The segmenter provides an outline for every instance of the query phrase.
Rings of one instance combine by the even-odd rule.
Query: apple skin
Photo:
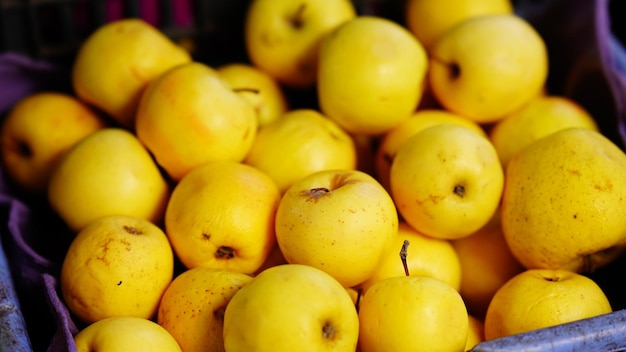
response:
[[[123,128],[133,130],[136,110],[146,85],[155,78],[172,67],[192,61],[190,53],[176,44],[157,28],[139,18],[126,18],[104,24],[85,39],[78,51],[71,72],[72,85],[77,96],[82,100],[102,110],[112,117]]]
[[[101,217],[108,215],[128,215],[148,220],[156,224],[161,224],[170,194],[170,185],[148,151],[132,133],[122,128],[108,127],[99,130],[82,139],[66,152],[51,174],[47,195],[51,207],[72,231],[76,232]]]
[[[193,62],[175,67],[164,73],[150,83],[141,98],[136,117],[136,135],[153,155],[158,163],[174,181],[178,181],[193,168],[212,161],[242,161],[249,151],[256,135],[258,124],[257,115],[252,105],[233,90],[219,75],[213,68],[198,62]]]
[[[396,237],[398,228],[398,218],[395,206],[390,196],[374,178],[363,172],[356,170],[323,170],[305,177],[292,185],[283,195],[276,214],[276,238],[282,253],[289,263],[307,264],[325,271],[346,287],[354,286],[366,280],[376,269]]]
[[[224,318],[224,343],[226,351],[323,351],[329,350],[351,352],[356,350],[359,331],[358,314],[350,296],[344,287],[331,276],[319,269],[307,265],[293,264],[283,264],[266,269],[237,291],[226,307]]]
[[[410,117],[417,107],[423,93],[428,66],[428,60],[425,49],[407,29],[388,19],[372,16],[360,16],[341,25],[323,40],[320,49],[317,89],[319,104],[322,112],[352,134],[359,135],[378,135],[384,133]]]
[[[413,136],[400,147],[392,164],[390,174],[391,194],[401,215],[407,223],[425,235],[445,239],[458,239],[471,235],[487,223],[498,209],[504,182],[504,173],[500,164],[497,153],[488,138],[464,126],[449,124],[440,124],[425,129]]]
[[[181,348],[173,337],[162,327],[153,321],[148,319],[125,316],[120,316],[102,319],[86,327],[73,337],[76,346],[77,352],[89,352],[93,351],[104,352],[116,352],[120,351],[131,352],[142,352],[146,351],[161,352],[182,352]]]
[[[320,41],[339,25],[355,17],[356,13],[353,3],[348,0],[254,0],[249,5],[245,21],[245,39],[246,49],[251,61],[254,65],[274,78],[283,85],[295,88],[305,88],[314,86],[317,80],[318,56]]]
[[[434,95],[444,108],[482,124],[494,123],[522,107],[541,92],[546,82],[548,71],[548,56],[545,43],[537,31],[525,20],[517,15],[489,15],[476,17],[463,22],[446,32],[435,44],[430,53],[429,78]]]
[[[45,194],[48,184],[51,172],[64,153],[77,142],[91,133],[107,126],[108,122],[93,109],[72,95],[55,92],[40,92],[28,96],[19,101],[11,110],[2,123],[2,127],[0,132],[2,164],[10,177],[21,189],[33,194]]]

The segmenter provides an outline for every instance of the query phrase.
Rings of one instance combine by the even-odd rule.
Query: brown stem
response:
[[[410,276],[407,261],[407,257],[408,247],[410,243],[410,241],[406,240],[404,240],[399,254],[400,254],[401,261],[402,261],[405,273],[406,276]]]

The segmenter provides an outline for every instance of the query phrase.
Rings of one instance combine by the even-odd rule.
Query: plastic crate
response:
[[[101,24],[123,17],[141,17],[159,28],[174,40],[189,45],[196,60],[212,65],[238,61],[248,62],[243,41],[243,26],[245,10],[251,0],[139,0],[133,1],[111,0],[0,0],[0,119],[19,98],[36,91],[48,89],[65,91],[70,90],[68,71],[76,51],[84,39]],[[0,351],[58,351],[71,350],[70,333],[77,328],[67,312],[56,308],[60,306],[57,281],[59,266],[70,239],[59,219],[49,212],[44,204],[17,191],[0,169]],[[622,45],[626,40],[626,32],[618,30],[614,24],[626,14],[626,2],[622,0],[513,0],[516,11],[531,22],[543,36],[549,48],[550,68],[548,87],[554,93],[569,96],[580,103],[596,117],[602,132],[626,151],[626,51]],[[621,279],[626,272],[626,255],[611,264],[589,274],[606,292],[615,312],[604,316],[482,343],[474,351],[626,351],[626,293]],[[354,0],[359,14],[373,14],[401,22],[404,0]],[[286,91],[294,107],[316,105],[315,92],[311,90],[299,91]]]

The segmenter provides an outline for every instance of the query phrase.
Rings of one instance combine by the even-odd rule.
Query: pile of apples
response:
[[[585,273],[609,263],[622,254],[626,239],[625,201],[626,155],[599,131],[593,117],[575,102],[547,92],[548,56],[544,41],[531,25],[515,14],[509,0],[406,1],[405,25],[382,17],[359,15],[349,0],[252,0],[245,21],[245,42],[250,61],[215,67],[193,60],[193,54],[141,19],[122,19],[102,26],[83,42],[72,68],[73,95],[44,91],[25,98],[13,108],[2,125],[2,164],[9,176],[24,190],[43,196],[75,236],[61,265],[60,292],[70,312],[80,322],[75,341],[79,351],[91,345],[101,351],[321,351],[467,351],[484,341],[612,312],[607,296]],[[312,89],[317,93],[319,107],[292,109],[284,89]]]

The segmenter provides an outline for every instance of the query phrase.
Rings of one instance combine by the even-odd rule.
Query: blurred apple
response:
[[[323,40],[320,51],[317,88],[319,104],[323,113],[328,116],[350,133],[357,134],[377,135],[384,133],[410,117],[417,107],[423,92],[428,65],[428,60],[424,48],[408,30],[397,23],[381,17],[367,16],[360,16],[341,25]]]
[[[313,109],[298,109],[289,111],[277,121],[260,128],[252,146],[245,160],[246,163],[264,172],[274,180],[282,193],[296,181],[314,172],[332,169],[354,169],[356,165],[356,152],[354,140],[340,127],[332,120]]]
[[[257,115],[252,105],[232,89],[213,68],[198,62],[178,66],[166,72],[149,84],[142,97],[136,116],[136,134],[171,178],[177,181],[193,168],[212,161],[242,161],[251,147],[257,132]]]
[[[439,102],[447,109],[482,124],[495,122],[521,108],[533,98],[539,94],[545,85],[548,71],[548,56],[546,46],[541,36],[526,20],[516,15],[490,15],[480,16],[464,21],[447,32],[436,42],[431,51],[429,77],[433,91]]]
[[[19,101],[9,112],[3,121],[0,133],[2,163],[7,174],[21,188],[33,194],[44,194],[47,189],[51,172],[64,153],[77,142],[88,135],[108,125],[105,119],[84,103],[73,96],[67,94],[55,92],[40,92],[28,96]]]
[[[276,80],[270,75],[258,68],[249,64],[241,63],[231,63],[218,67],[216,70],[220,77],[238,94],[251,103],[257,113],[258,125],[260,127],[264,126],[280,118],[288,109],[288,104],[287,99],[282,89]]]
[[[188,52],[176,44],[157,28],[139,18],[125,18],[101,25],[82,42],[73,64],[71,76],[74,90],[80,99],[99,108],[111,116],[124,128],[133,129],[136,110],[140,99],[147,84],[165,71],[175,66],[189,62],[193,59]]]
[[[398,226],[398,218],[395,206],[390,196],[374,178],[363,172],[356,170],[325,170],[313,173],[294,183],[283,195],[276,214],[276,234],[278,243],[285,258],[290,263],[306,264],[324,270],[346,287],[358,285],[372,275],[396,238]]]
[[[250,3],[245,21],[245,42],[248,55],[255,66],[273,77],[282,84],[293,87],[301,88],[314,86],[317,80],[318,56],[320,41],[337,26],[355,17],[356,13],[352,2],[348,0],[255,0]]]
[[[47,197],[51,207],[68,226],[72,231],[77,232],[96,219],[109,215],[128,215],[148,220],[156,224],[161,224],[170,194],[170,186],[148,151],[132,133],[124,129],[108,127],[92,133],[81,140],[66,152],[52,172],[47,193]]]

